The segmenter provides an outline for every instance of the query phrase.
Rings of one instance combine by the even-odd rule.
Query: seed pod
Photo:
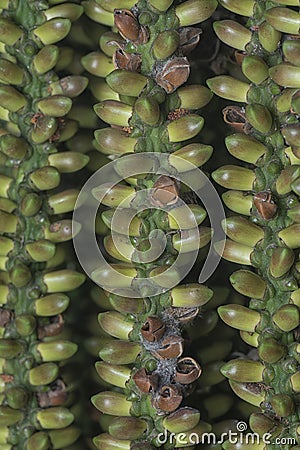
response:
[[[75,206],[78,195],[78,190],[74,189],[71,189],[64,191],[57,193],[59,194],[54,194],[48,197],[48,203],[53,212],[53,214],[62,214],[68,212],[73,211]]]
[[[247,55],[243,57],[242,66],[242,70],[245,76],[252,82],[256,84],[260,84],[268,78],[269,74],[268,67],[264,60],[258,56],[252,55]]]
[[[113,385],[118,387],[125,388],[125,386],[130,377],[130,369],[127,367],[122,365],[110,364],[102,361],[98,361],[95,365],[98,375],[105,381]]]
[[[259,26],[258,30],[258,34],[259,40],[261,44],[265,50],[271,53],[275,51],[280,43],[281,33],[273,27],[273,26],[266,22],[264,22]]]
[[[174,335],[169,335],[163,339],[159,348],[155,350],[152,351],[153,355],[159,359],[163,359],[178,358],[183,352],[183,345],[184,341],[182,337]]]
[[[267,285],[265,281],[260,276],[255,273],[248,270],[240,270],[233,273],[230,277],[230,281],[235,290],[243,295],[254,298],[261,299],[264,297]]]
[[[70,19],[72,22],[75,21],[82,15],[83,11],[83,7],[79,5],[71,3],[72,4],[64,3],[66,4],[57,5],[50,8],[44,11],[44,13],[48,21],[56,17]]]
[[[223,241],[216,242],[214,246],[217,253],[221,255],[225,259],[232,262],[240,264],[248,265],[252,265],[251,259],[251,255],[253,251],[253,248],[233,241],[228,238],[225,242]]]
[[[3,427],[14,425],[23,419],[23,414],[21,411],[11,408],[8,406],[0,406],[0,418],[1,416],[0,422],[0,426]]]
[[[260,344],[258,350],[259,358],[268,363],[273,364],[280,360],[285,354],[286,352],[286,348],[273,338],[265,338]]]
[[[122,126],[128,126],[129,124],[128,122],[132,115],[132,107],[124,103],[110,100],[99,103],[94,106],[94,109],[97,115],[104,121],[113,125]]]
[[[221,75],[207,80],[206,82],[208,86],[212,91],[214,93],[223,98],[234,101],[239,102],[243,102],[243,103],[247,102],[247,94],[250,87],[247,83],[225,75]]]
[[[286,244],[288,248],[295,249],[299,247],[300,245],[300,236],[299,231],[300,233],[300,228],[299,224],[294,224],[282,230],[278,233],[278,235],[283,241]]]
[[[114,9],[114,22],[122,37],[131,41],[137,41],[139,37],[140,33],[140,26],[136,18],[133,13],[129,10],[123,9]]]
[[[251,0],[244,0],[242,3],[238,0],[219,0],[219,3],[225,8],[230,11],[243,16],[249,17],[253,15],[253,9],[255,5],[255,1]]]
[[[41,410],[36,413],[36,419],[42,429],[60,429],[64,428],[68,426],[74,421],[74,416],[67,408],[59,407],[46,408],[48,409]]]
[[[98,77],[105,77],[114,70],[114,66],[111,58],[110,58],[103,53],[94,51],[82,57],[81,62],[84,68],[90,73]]]
[[[179,37],[179,33],[175,30],[168,30],[160,33],[157,37],[153,43],[152,50],[155,58],[159,60],[163,60],[169,57],[175,52],[179,45],[180,38]]]
[[[225,138],[225,143],[229,153],[240,160],[254,164],[264,155],[267,149],[264,145],[254,138],[250,136],[240,133],[236,133]]]
[[[59,369],[57,365],[51,362],[49,363],[42,364],[31,369],[30,368],[29,375],[29,381],[31,385],[36,386],[40,386],[47,385],[55,381],[58,376]]]
[[[189,357],[185,357],[180,359],[177,363],[174,380],[176,382],[184,385],[192,383],[198,379],[201,374],[202,370],[200,366],[193,358]]]
[[[272,125],[272,117],[270,111],[264,106],[257,103],[247,104],[245,110],[245,114],[248,121],[255,129],[264,134],[268,133],[271,129]]]
[[[296,146],[299,142],[300,132],[300,126],[297,124],[293,125],[289,125],[282,128],[281,132],[285,140],[288,145]]]
[[[150,200],[153,205],[159,207],[163,207],[175,204],[177,203],[179,195],[178,186],[177,180],[171,178],[165,175],[162,175],[157,179],[153,185],[153,189],[150,195]]]
[[[235,359],[228,362],[222,366],[221,371],[222,374],[231,380],[239,382],[261,382],[263,379],[263,374],[264,366],[260,362],[251,360],[243,359]]]
[[[10,272],[10,279],[13,285],[19,288],[26,286],[31,280],[32,278],[32,275],[29,267],[21,262],[16,262]]]
[[[61,430],[49,430],[48,435],[52,444],[53,448],[53,449],[57,449],[66,447],[70,445],[70,446],[77,440],[81,433],[80,434],[80,429],[74,426],[70,426]]]
[[[270,262],[270,272],[274,278],[279,278],[289,271],[292,266],[294,262],[294,252],[291,250],[287,248],[282,247],[278,247],[278,248],[273,249]]]
[[[31,132],[31,139],[34,143],[39,144],[43,143],[49,140],[53,137],[56,132],[58,128],[58,120],[53,117],[46,116],[40,115],[42,116],[38,116],[33,128]]]
[[[110,154],[121,155],[125,153],[130,153],[134,152],[137,141],[137,139],[129,137],[126,133],[118,129],[110,128],[103,128],[95,131],[95,137],[97,142],[99,146],[97,149],[105,154]]]
[[[37,103],[38,108],[42,111],[43,114],[48,115],[54,117],[60,117],[65,115],[68,114],[72,106],[72,102],[70,98],[63,96],[58,95],[54,95],[41,100]]]
[[[251,31],[237,22],[230,20],[224,20],[222,21],[214,22],[213,27],[215,32],[220,40],[226,44],[236,49],[241,50],[245,50],[246,45],[251,41],[252,34]]]
[[[94,188],[92,191],[93,196],[97,199],[101,199],[101,203],[107,206],[112,207],[117,207],[121,202],[123,208],[130,208],[131,202],[134,198],[136,194],[135,189],[130,186],[120,185],[111,186],[111,183],[107,183]]]
[[[231,165],[226,165],[228,166],[223,166],[212,173],[212,176],[215,181],[222,186],[229,189],[235,189],[243,191],[247,191],[252,189],[255,178],[255,174],[252,170],[242,167]]]
[[[55,294],[51,294],[40,298],[35,301],[34,306],[35,311],[38,316],[45,317],[49,317],[54,316],[60,314],[66,310],[69,304],[69,299],[66,295],[59,293]]]
[[[30,436],[26,442],[26,450],[46,450],[49,448],[50,444],[49,438],[47,433],[45,432],[36,432]]]
[[[39,353],[43,362],[57,362],[66,360],[73,356],[76,352],[78,346],[74,343],[64,340],[54,340],[56,341],[43,342],[39,343],[36,347],[37,352]]]
[[[297,34],[299,31],[300,21],[299,17],[299,13],[289,8],[279,7],[274,7],[276,8],[271,8],[266,11],[265,14],[266,21],[275,28],[275,29],[284,33],[293,34]]]
[[[54,44],[65,38],[68,34],[70,30],[71,26],[71,21],[68,19],[60,18],[56,18],[48,21],[34,29],[33,33],[39,38],[44,45]]]
[[[0,210],[0,232],[5,233],[15,233],[17,228],[18,222],[18,220],[16,216],[12,214],[10,214]]]
[[[296,40],[285,40],[282,45],[282,48],[285,59],[289,62],[297,66],[300,66],[300,59],[299,52],[300,54],[299,42]]]
[[[205,286],[198,284],[194,283],[194,284],[181,285],[174,288],[171,291],[172,307],[183,307],[187,308],[197,306],[201,306],[207,303],[212,297],[214,293],[210,289]]]
[[[200,227],[200,229],[196,228],[187,230],[183,230],[173,235],[172,241],[174,249],[181,253],[186,253],[191,252],[203,247],[208,244],[211,239],[212,234],[212,230],[207,227]]]
[[[1,59],[0,64],[0,81],[6,84],[19,85],[23,83],[23,79],[24,75],[23,70],[15,64],[7,60],[3,59]]]
[[[113,311],[98,314],[98,321],[102,329],[107,333],[114,337],[116,337],[119,339],[128,339],[128,334],[132,331],[133,327],[133,321],[128,319],[121,314],[117,312]]]
[[[180,104],[181,108],[186,109],[184,108],[191,109],[197,109],[201,108],[207,104],[208,104],[212,97],[212,94],[209,89],[204,86],[198,85],[190,85],[188,86],[182,87],[177,90],[177,94],[180,100]]]
[[[53,45],[47,45],[43,47],[42,47],[40,51],[33,57],[33,64],[35,69],[38,74],[43,74],[54,68],[58,61],[59,55],[59,49],[57,46]]]
[[[29,152],[29,145],[24,139],[8,134],[5,135],[1,136],[0,142],[0,146],[1,152],[10,158],[17,160],[24,160]]]
[[[195,114],[189,114],[191,115],[181,117],[171,122],[167,125],[167,129],[169,137],[170,142],[181,142],[185,140],[190,139],[196,136],[200,132],[203,127],[204,123],[204,119],[202,117]]]
[[[33,172],[29,175],[29,178],[35,188],[39,190],[49,190],[53,189],[59,185],[60,183],[60,174],[57,169],[54,168],[50,166],[45,166],[43,167],[38,169]]]
[[[293,413],[295,408],[295,407],[294,403],[290,395],[284,394],[275,394],[270,398],[270,403],[277,417],[286,417]]]
[[[167,10],[173,3],[174,0],[149,0],[150,5],[159,11],[163,12]]]
[[[204,21],[210,17],[214,12],[217,7],[217,1],[213,0],[204,0],[200,1],[198,0],[186,0],[181,4],[176,6],[175,11],[176,15],[180,22],[180,26],[184,27],[196,24]]]
[[[120,416],[130,416],[130,410],[132,403],[126,400],[126,396],[118,392],[105,391],[91,397],[91,400],[94,406],[100,411],[105,414]]]
[[[233,211],[237,213],[247,215],[249,216],[250,214],[251,209],[252,205],[252,196],[246,193],[238,191],[230,190],[222,194],[222,198],[226,206]]]
[[[240,331],[240,335],[241,339],[249,345],[253,347],[257,348],[259,344],[258,343],[259,334],[257,333],[251,333],[241,330]]]
[[[53,293],[63,291],[63,292],[73,290],[79,287],[85,280],[85,275],[76,271],[67,269],[47,273],[43,275],[42,280],[46,286],[48,293]]]
[[[163,420],[163,426],[169,431],[175,433],[188,431],[193,429],[198,424],[200,419],[200,415],[199,411],[193,408],[183,407],[170,414],[166,416]]]
[[[127,70],[115,70],[106,77],[106,81],[109,86],[116,92],[122,95],[127,95],[131,96],[138,97],[147,84],[148,80],[145,76],[135,72],[131,72]]]
[[[147,320],[146,321],[142,326],[141,330],[141,334],[143,338],[150,342],[155,342],[161,339],[165,332],[165,325],[163,321],[158,318],[160,317],[154,316],[148,316]]]
[[[157,65],[156,70],[156,74],[155,79],[156,83],[160,86],[169,94],[173,92],[180,86],[186,82],[189,76],[190,70],[190,66],[187,58],[183,57],[173,57],[166,62],[163,66]]]
[[[3,358],[8,359],[12,359],[18,356],[24,349],[22,343],[14,339],[7,339],[1,338],[0,341],[0,357]]]
[[[300,317],[299,308],[295,305],[290,304],[286,304],[286,305],[281,306],[275,313],[272,318],[274,323],[283,331],[288,332],[294,329],[299,326],[300,321]]]
[[[178,408],[182,401],[182,394],[179,388],[175,384],[174,386],[166,385],[161,388],[152,402],[153,407],[160,410],[167,412],[173,412]]]
[[[218,308],[218,312],[222,320],[228,325],[234,328],[241,330],[250,332],[254,332],[256,327],[259,323],[261,318],[259,312],[250,309],[240,305],[233,304],[229,305],[221,306]]]
[[[149,97],[141,97],[136,100],[134,107],[135,112],[137,113],[141,120],[147,124],[147,125],[154,126],[158,123],[160,116],[160,111],[159,104],[153,98]]]

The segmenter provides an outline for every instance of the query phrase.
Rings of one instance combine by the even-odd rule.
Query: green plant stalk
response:
[[[205,87],[194,85],[187,89],[179,87],[188,79],[189,64],[179,39],[179,27],[203,21],[213,13],[217,3],[213,1],[182,3],[163,1],[147,2],[143,0],[137,3],[132,10],[118,10],[119,3],[102,1],[97,11],[94,2],[85,2],[85,9],[90,18],[100,23],[112,25],[113,21],[126,41],[120,40],[120,35],[104,34],[100,41],[101,52],[92,52],[82,58],[82,64],[89,73],[100,78],[106,77],[106,82],[97,79],[91,82],[93,94],[102,102],[95,105],[95,111],[102,120],[113,126],[95,131],[96,150],[118,158],[118,165],[128,184],[116,186],[110,194],[104,186],[95,189],[94,195],[107,194],[102,203],[109,207],[102,215],[105,225],[113,231],[118,240],[118,248],[109,234],[104,238],[104,246],[109,255],[119,262],[113,268],[130,276],[128,287],[132,287],[140,277],[150,277],[171,266],[177,255],[180,241],[185,233],[178,232],[170,214],[177,210],[169,208],[169,213],[162,211],[161,207],[176,206],[179,194],[171,176],[163,178],[150,173],[140,177],[126,177],[126,166],[122,165],[122,155],[128,153],[156,152],[169,154],[168,173],[174,175],[184,171],[184,163],[172,166],[172,155],[177,154],[199,166],[208,160],[212,150],[210,146],[186,142],[199,134],[204,120],[195,112],[211,100]],[[103,330],[115,339],[103,338],[99,354],[102,360],[95,365],[105,387],[108,383],[115,387],[93,396],[92,403],[103,413],[100,422],[105,432],[94,438],[96,448],[107,449],[117,446],[125,449],[162,447],[159,437],[159,433],[195,432],[199,435],[211,429],[210,424],[200,421],[197,409],[180,407],[188,386],[198,378],[201,370],[197,362],[190,358],[188,363],[182,361],[183,344],[182,327],[184,322],[188,323],[213,294],[207,287],[195,284],[179,286],[163,294],[149,297],[147,284],[139,299],[126,297],[126,287],[117,294],[106,292],[119,287],[119,277],[107,278],[104,292],[96,290],[95,299],[100,308],[114,310],[100,313],[98,320]],[[111,219],[120,201],[125,200],[127,209],[138,190],[159,187],[167,197],[167,201],[158,194],[152,198],[154,208],[136,216],[130,226],[129,236],[125,236],[121,221],[114,225]],[[135,261],[130,245],[143,252],[149,248],[148,238],[150,231],[158,228],[166,232],[167,244],[163,254],[150,263]],[[191,247],[195,249],[206,245],[210,239],[210,231],[201,227],[202,243],[191,237]],[[110,48],[105,46],[105,40],[111,38],[119,43],[114,51],[112,67]],[[199,224],[205,219],[205,210],[201,218],[199,205],[193,205]],[[100,283],[104,274],[100,269],[94,273],[94,279]],[[163,448],[172,448],[180,444],[173,438]]]
[[[215,181],[230,191],[223,196],[225,203],[232,211],[245,215],[229,217],[224,225],[228,238],[223,257],[229,261],[253,267],[254,271],[241,269],[231,275],[231,283],[236,290],[251,298],[249,308],[227,305],[219,308],[220,317],[229,325],[240,330],[243,339],[258,349],[259,362],[248,360],[232,360],[222,368],[222,373],[228,378],[235,393],[246,401],[261,407],[261,414],[251,414],[250,425],[253,431],[261,435],[268,432],[272,435],[269,444],[258,448],[272,450],[279,447],[274,443],[274,437],[292,439],[299,445],[298,369],[299,359],[298,329],[299,325],[299,277],[297,257],[300,244],[297,215],[292,214],[299,208],[297,185],[299,162],[299,117],[292,106],[300,87],[299,68],[296,49],[298,45],[299,15],[293,7],[278,7],[277,2],[258,0],[243,5],[233,1],[219,1],[222,5],[237,14],[250,17],[245,28],[233,21],[215,22],[214,27],[220,40],[237,49],[243,49],[241,68],[249,83],[225,76],[215,77],[207,82],[212,91],[223,98],[239,102],[243,128],[239,125],[238,133],[226,137],[226,146],[231,154],[242,161],[249,163],[247,169],[236,166],[224,166],[212,173]],[[252,192],[253,202],[249,208],[247,195],[238,196],[238,191]],[[236,449],[236,445],[228,442],[223,445],[223,449]],[[289,449],[291,441],[282,441],[281,449]],[[252,344],[250,337],[253,333],[256,337]],[[287,48],[294,50],[289,54]],[[243,170],[244,177],[240,179]]]
[[[79,287],[85,280],[84,274],[66,268],[67,255],[63,243],[73,238],[71,222],[63,214],[72,210],[77,194],[75,190],[63,191],[60,186],[62,174],[79,170],[87,164],[88,157],[76,152],[58,152],[58,145],[74,135],[77,129],[76,124],[65,117],[72,106],[72,98],[77,96],[86,88],[87,80],[83,77],[67,77],[60,80],[54,69],[59,66],[65,68],[60,56],[60,49],[55,44],[66,37],[71,27],[71,21],[76,20],[84,10],[76,4],[61,5],[51,9],[47,3],[40,7],[30,1],[3,2],[0,19],[1,60],[0,91],[1,127],[0,133],[1,177],[1,238],[3,243],[1,261],[1,337],[0,341],[1,363],[1,417],[0,422],[1,446],[6,449],[33,450],[55,448],[59,449],[74,444],[81,431],[73,423],[75,416],[72,397],[72,384],[66,381],[69,377],[65,361],[76,353],[77,345],[69,341],[67,330],[63,331],[63,312],[68,308],[69,298],[65,293]]]

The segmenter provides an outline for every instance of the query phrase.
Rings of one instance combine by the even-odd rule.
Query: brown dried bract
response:
[[[180,359],[177,364],[175,377],[175,381],[182,384],[188,384],[192,383],[197,379],[198,379],[202,371],[200,365],[193,358],[189,357],[185,357],[181,359]]]
[[[149,39],[149,33],[146,27],[139,25],[138,21],[133,12],[127,9],[115,9],[114,14],[114,23],[122,37],[137,44],[142,44],[146,43]]]
[[[161,87],[169,94],[175,91],[179,87],[186,82],[189,76],[190,72],[190,65],[188,59],[185,57],[175,57],[171,59],[162,67],[159,63],[156,67],[156,71],[155,78],[157,84]]]
[[[137,371],[133,376],[133,380],[141,392],[148,394],[149,392],[153,391],[157,388],[158,382],[158,375],[156,374],[147,374],[146,370],[143,368]]]
[[[8,322],[10,322],[13,317],[13,312],[9,310],[1,308],[0,309],[0,327],[5,327]]]
[[[245,131],[245,127],[247,123],[245,116],[245,112],[244,108],[236,106],[230,106],[225,107],[222,111],[224,122],[228,124],[236,131],[240,132],[244,132]]]
[[[119,48],[114,52],[113,57],[113,62],[115,69],[123,69],[128,70],[134,72],[140,72],[142,60],[140,55],[136,53],[128,53],[123,50],[124,49]]]
[[[156,181],[153,186],[151,193],[150,201],[154,206],[163,207],[175,204],[178,200],[179,196],[179,186],[177,180],[174,179],[165,175],[161,175]]]
[[[200,41],[200,36],[202,33],[202,29],[198,28],[190,27],[185,27],[178,30],[180,39],[179,44],[179,49],[183,55],[187,55],[193,51],[199,43]]]
[[[45,408],[51,406],[59,406],[63,405],[66,401],[68,395],[66,391],[66,387],[63,381],[59,379],[57,379],[51,386],[50,390],[46,392],[40,392],[37,394],[39,406],[42,408]]]
[[[61,333],[63,329],[64,325],[64,323],[63,316],[60,314],[51,319],[52,323],[46,325],[38,328],[38,338],[41,339],[48,336],[55,336]]]
[[[159,317],[155,316],[149,316],[143,325],[141,329],[141,333],[144,339],[150,342],[155,342],[160,340],[164,334],[165,332],[165,325],[164,323]]]
[[[257,193],[255,193],[253,198],[253,202],[259,213],[263,219],[268,220],[272,219],[275,215],[277,211],[277,206],[272,195],[270,191],[262,191]]]
[[[171,359],[178,358],[183,353],[184,345],[184,340],[181,336],[171,335],[163,339],[159,348],[155,350],[152,350],[152,353],[156,358],[161,359]]]
[[[181,390],[178,386],[174,385],[167,385],[162,387],[159,391],[157,395],[152,402],[154,408],[159,409],[163,411],[170,412],[174,411],[178,408],[181,403],[183,398]]]

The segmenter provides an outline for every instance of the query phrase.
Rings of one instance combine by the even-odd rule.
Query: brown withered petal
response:
[[[155,342],[161,339],[165,332],[165,325],[164,323],[159,317],[155,316],[149,316],[146,321],[143,325],[141,329],[141,333],[144,339],[145,339],[150,342]]]
[[[129,10],[125,9],[115,9],[114,14],[114,22],[122,37],[131,41],[137,41],[140,33],[140,26],[136,18],[133,13]]]
[[[170,412],[174,411],[178,408],[182,401],[183,396],[179,387],[175,385],[171,386],[172,385],[167,385],[162,387],[159,391],[157,395],[152,402],[154,408],[159,409],[163,411]]]
[[[268,220],[272,219],[275,215],[277,211],[277,206],[272,195],[270,191],[262,191],[257,193],[255,193],[253,198],[253,202],[259,213],[263,219]]]
[[[138,38],[136,42],[138,44],[144,44],[148,42],[149,38],[149,32],[147,27],[145,26],[141,26]]]
[[[118,69],[123,69],[128,70],[134,72],[140,72],[141,66],[141,57],[139,54],[133,53],[128,53],[123,50],[120,48],[114,52],[113,57],[113,63],[115,68]]]
[[[45,408],[51,406],[60,406],[64,404],[66,402],[68,394],[67,395],[66,387],[63,381],[59,379],[58,379],[51,385],[50,389],[46,392],[39,392],[37,395],[38,399],[38,403],[41,408]]]
[[[5,327],[8,322],[12,319],[13,315],[12,311],[5,309],[0,308],[0,327]]]
[[[150,199],[151,203],[155,206],[161,207],[168,206],[174,204],[178,201],[179,193],[179,188],[177,180],[174,179],[165,175],[161,175],[156,181],[153,186]]]
[[[245,111],[244,108],[236,106],[227,106],[222,110],[224,122],[228,124],[235,130],[239,132],[243,132],[246,125]]]
[[[48,336],[55,336],[61,333],[62,329],[63,331],[64,323],[63,316],[60,314],[51,318],[52,323],[42,326],[38,328],[38,338],[41,339]]]
[[[202,371],[200,365],[193,358],[189,357],[184,357],[179,360],[177,364],[175,376],[174,380],[179,383],[184,384],[188,384],[192,383],[197,379],[198,379]]]
[[[179,42],[179,48],[184,56],[185,56],[192,52],[196,47],[200,41],[200,36],[202,33],[202,29],[198,28],[189,27],[185,27],[178,30],[179,34],[180,41]]]
[[[146,370],[143,368],[137,371],[133,376],[133,380],[141,392],[148,394],[151,391],[156,389],[158,384],[158,375],[156,374],[147,374]]]
[[[183,346],[184,340],[181,336],[171,335],[163,339],[159,348],[155,350],[152,350],[152,354],[159,359],[170,359],[180,357],[183,352]]]
[[[169,94],[173,92],[180,86],[186,82],[189,76],[190,70],[190,65],[188,59],[185,57],[174,57],[165,64],[163,66],[159,63],[157,63],[156,68],[156,76],[155,74],[156,83],[165,90]]]

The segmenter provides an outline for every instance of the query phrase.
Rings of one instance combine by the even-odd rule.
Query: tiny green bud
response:
[[[121,102],[110,100],[108,100],[103,102],[99,103],[94,106],[94,109],[97,115],[104,121],[110,124],[119,126],[123,127],[129,125],[129,122],[128,122],[132,115],[132,108],[131,106]]]
[[[248,270],[242,270],[235,271],[230,277],[230,281],[235,290],[243,295],[254,298],[261,299],[264,297],[266,289],[266,283],[260,276],[255,273]]]
[[[134,109],[142,121],[151,126],[152,126],[156,125],[159,120],[160,116],[160,110],[159,105],[156,100],[151,97],[141,97],[136,100],[136,101],[134,105]]]
[[[23,33],[20,27],[13,23],[9,20],[7,18],[1,17],[0,20],[0,42],[2,42],[5,44],[12,46],[22,37]]]
[[[235,359],[228,362],[222,366],[221,371],[223,375],[231,380],[239,382],[263,382],[263,373],[264,367],[261,363],[257,361],[239,358],[240,359]]]
[[[111,264],[109,268],[105,267],[100,267],[92,272],[92,279],[108,289],[115,288],[126,288],[131,287],[132,282],[137,276],[137,271],[132,265],[124,264]],[[126,276],[121,278],[120,279],[119,273]]]
[[[20,109],[24,107],[26,104],[26,100],[25,96],[15,89],[14,87],[6,85],[2,85],[1,87],[0,85],[0,105],[4,108],[11,112],[16,112]]]
[[[298,40],[294,39],[295,40],[291,39],[292,40],[285,40],[282,45],[282,48],[284,56],[286,60],[294,65],[299,66],[300,66],[300,46]]]
[[[29,175],[29,179],[33,184],[35,188],[42,191],[45,190],[49,190],[53,189],[59,185],[60,183],[60,174],[56,168],[49,166],[45,166],[36,170]]]
[[[18,220],[16,216],[12,214],[10,214],[0,210],[0,232],[7,233],[15,233],[17,228],[18,222]]]
[[[250,212],[252,207],[252,196],[246,193],[238,191],[232,190],[230,190],[222,194],[222,198],[226,206],[233,211],[237,213],[250,216]]]
[[[33,64],[35,69],[38,74],[43,74],[49,71],[54,68],[57,63],[59,56],[59,49],[57,46],[53,45],[47,45],[43,47],[39,51],[33,58]]]
[[[18,288],[20,288],[26,286],[30,281],[32,277],[31,274],[29,267],[24,264],[20,262],[17,262],[13,267],[10,272],[10,277],[12,284],[13,284]]]
[[[160,33],[155,40],[153,44],[152,50],[155,58],[159,60],[163,60],[168,58],[170,56],[175,52],[179,45],[180,38],[179,37],[179,33],[175,30],[168,30]]]
[[[271,275],[275,278],[279,278],[288,272],[292,266],[294,262],[294,257],[295,259],[294,253],[291,249],[283,247],[279,247],[273,249],[270,262],[270,271]]]
[[[125,386],[130,377],[130,369],[124,365],[109,364],[103,361],[98,361],[95,365],[98,375],[105,381],[113,385],[118,387],[125,388]]]
[[[7,339],[1,338],[0,341],[0,358],[11,359],[12,359],[19,355],[24,349],[22,344],[18,341],[14,339]]]
[[[289,8],[281,7],[275,7],[268,9],[265,13],[265,17],[267,22],[275,28],[275,29],[284,33],[293,34],[299,34],[300,20],[299,12],[293,10]]]
[[[189,308],[202,306],[208,302],[213,296],[213,292],[207,287],[196,283],[191,283],[193,284],[180,285],[172,289],[170,294],[173,307],[180,307]]]
[[[120,100],[119,94],[118,94],[112,89],[111,89],[104,79],[96,78],[90,81],[89,87],[93,95],[98,101],[113,100]]]
[[[264,400],[264,398],[263,391],[261,390],[254,384],[236,382],[229,379],[229,383],[231,388],[235,394],[243,400],[255,406],[260,406],[260,405]]]
[[[253,15],[253,10],[255,5],[255,1],[253,0],[243,0],[243,3],[238,0],[219,0],[219,2],[223,7],[232,12],[243,16],[249,17]]]
[[[262,46],[266,51],[271,53],[277,50],[277,48],[280,42],[281,37],[281,33],[274,28],[269,23],[265,22],[264,22],[259,26],[258,33],[259,40]]]
[[[167,10],[173,3],[174,0],[149,0],[150,5],[159,11],[163,12]]]
[[[118,392],[105,391],[91,397],[91,400],[94,406],[103,413],[106,414],[121,416],[130,416],[130,410],[132,403],[126,400],[126,396]]]
[[[281,230],[278,234],[278,235],[289,248],[294,249],[300,247],[300,224],[297,223],[290,226],[286,228]]]
[[[26,443],[26,450],[49,450],[50,446],[50,443],[48,435],[46,432],[37,432],[30,436]]]
[[[242,217],[234,216],[223,220],[222,226],[227,236],[234,241],[239,243],[244,244],[250,247],[254,247],[258,242],[264,238],[264,230],[247,219]]]
[[[248,121],[255,129],[264,134],[268,133],[271,129],[273,120],[272,121],[272,116],[269,110],[264,106],[257,103],[254,103],[246,105],[245,112],[246,118]]]
[[[96,51],[88,54],[82,57],[81,62],[84,68],[90,73],[95,76],[104,78],[115,69],[111,58],[101,52],[96,52]]]
[[[300,175],[300,166],[296,166],[292,165],[293,166],[288,166],[284,169],[281,172],[279,176],[276,181],[276,189],[278,193],[278,194],[283,195],[288,194],[291,190],[291,185]]]
[[[253,170],[242,167],[231,165],[227,165],[221,167],[212,173],[212,178],[219,184],[224,187],[228,189],[236,189],[242,191],[248,191],[253,188],[253,184],[255,180],[255,174]]]
[[[286,351],[285,347],[279,343],[276,339],[272,338],[267,338],[263,339],[258,348],[258,352],[260,359],[271,364],[273,364],[280,360],[284,355]]]
[[[37,106],[41,110],[43,114],[54,117],[60,117],[64,116],[69,113],[72,106],[72,101],[69,97],[58,95],[54,95],[38,101]]]
[[[43,364],[42,364],[31,369],[30,370],[28,374],[30,384],[34,386],[40,386],[47,385],[55,381],[55,380],[58,376],[59,369],[57,365],[51,362]]]
[[[190,139],[196,136],[202,129],[204,125],[204,118],[195,114],[189,114],[191,115],[184,116],[172,121],[167,125],[167,129],[169,137],[170,142],[181,142],[185,140]]]
[[[62,214],[64,213],[73,211],[74,209],[79,192],[77,189],[67,189],[69,190],[59,192],[48,197],[48,203],[54,214]]]
[[[117,417],[109,424],[109,433],[112,437],[122,439],[127,439],[131,440],[138,439],[142,437],[147,428],[147,423],[145,420],[134,417]]]
[[[15,410],[22,409],[27,406],[28,398],[28,394],[24,388],[19,386],[12,386],[6,390],[6,401],[8,405],[9,406]]]
[[[58,127],[58,124],[57,119],[53,118],[55,117],[44,116],[44,117],[39,118],[37,126],[35,126],[32,130],[31,134],[31,138],[34,143],[39,144],[43,143],[47,141],[53,136],[56,131]]]
[[[300,126],[297,124],[293,125],[288,125],[282,128],[281,131],[282,134],[287,144],[292,146],[296,146],[299,144],[300,134]]]
[[[0,427],[4,427],[13,425],[17,423],[22,420],[24,416],[22,412],[18,410],[10,408],[9,406],[0,406]]]
[[[172,229],[190,229],[196,226],[201,224],[205,219],[207,215],[206,210],[198,205],[189,204],[188,209],[184,206],[178,207],[173,209],[167,214],[168,220],[168,226]]]
[[[34,29],[33,33],[39,38],[44,45],[54,44],[60,41],[65,38],[68,34],[71,28],[71,21],[68,19],[60,18],[56,18],[48,21]]]
[[[148,79],[143,75],[139,73],[121,69],[117,69],[112,72],[106,77],[106,81],[108,85],[109,85],[111,89],[119,94],[129,96],[138,97],[147,84]]]
[[[88,77],[73,75],[75,76],[67,76],[61,79],[50,84],[49,89],[51,89],[52,95],[63,95],[69,98],[74,98],[80,95],[86,88],[88,84]]]
[[[8,60],[2,58],[0,62],[0,81],[6,84],[19,85],[23,83],[23,79],[24,75],[23,70],[17,65],[13,63]]]
[[[120,365],[130,364],[134,362],[137,356],[141,351],[141,346],[138,344],[133,342],[117,340],[108,340],[103,347],[99,352],[99,357],[109,364]]]
[[[51,242],[47,240],[41,240],[29,243],[28,242],[25,247],[30,256],[34,261],[41,262],[47,261],[53,257],[56,249],[54,244]]]
[[[187,0],[175,7],[175,12],[180,22],[180,26],[183,27],[193,25],[204,21],[210,17],[214,12],[218,4],[216,0]]]
[[[299,79],[300,75],[300,67],[295,66],[290,64],[280,64],[274,66],[269,69],[269,72],[271,79],[281,86],[292,88],[300,88],[300,83]]]
[[[63,429],[57,430],[49,430],[48,435],[52,444],[52,446],[53,450],[58,450],[62,448],[70,448],[74,442],[76,442],[81,433],[80,429],[74,426],[70,426],[68,427]]]
[[[29,193],[25,195],[21,201],[20,209],[23,215],[27,217],[30,217],[35,215],[40,209],[42,202],[41,196],[35,193]]]
[[[10,158],[17,160],[24,160],[27,155],[29,148],[29,146],[25,139],[8,134],[1,136],[0,143],[0,149],[2,153],[3,153]]]
[[[238,102],[243,102],[243,103],[247,102],[247,94],[250,87],[249,84],[226,75],[222,75],[212,78],[208,79],[206,82],[208,86],[212,91],[214,93],[222,98]]]
[[[278,430],[278,426],[276,422],[262,413],[252,413],[249,418],[249,423],[251,430],[257,433],[261,436],[271,431],[276,428]]]
[[[21,314],[16,317],[15,322],[16,329],[18,333],[22,336],[29,336],[32,334],[36,327],[36,320],[33,315],[27,314]]]
[[[36,419],[40,425],[42,429],[60,429],[64,428],[68,426],[72,423],[74,419],[74,415],[66,408],[60,407],[53,407],[40,410],[36,413]]]
[[[287,304],[280,307],[275,313],[272,318],[274,323],[283,331],[286,332],[292,331],[294,329],[299,326],[300,321],[300,317],[299,308],[295,305],[291,304]]]
[[[127,318],[123,315],[118,312],[114,311],[107,311],[109,312],[100,313],[98,316],[98,321],[101,327],[104,331],[112,336],[117,338],[127,340],[129,333],[133,330],[134,321]]]
[[[85,279],[85,274],[72,270],[68,269],[60,270],[44,274],[42,278],[46,286],[48,293],[62,292],[74,290],[84,283]]]
[[[242,70],[245,76],[252,82],[256,84],[260,84],[261,83],[268,78],[269,74],[268,66],[262,58],[258,56],[254,55],[245,55],[242,61]]]
[[[222,320],[228,325],[234,328],[250,332],[254,332],[256,327],[259,323],[261,318],[259,312],[250,309],[241,305],[235,304],[230,304],[222,306],[218,307],[218,312]]]
[[[240,160],[254,164],[264,155],[267,149],[264,145],[257,140],[251,136],[240,133],[236,133],[225,138],[225,143],[229,153]]]
[[[290,415],[294,412],[295,406],[293,400],[290,395],[284,394],[274,394],[270,399],[270,403],[277,417],[286,417]]]
[[[78,346],[74,343],[64,340],[56,340],[51,342],[42,342],[37,345],[36,348],[40,355],[43,362],[54,362],[63,361],[73,356],[76,352]]]
[[[246,46],[251,40],[252,35],[251,31],[239,23],[232,20],[221,20],[223,21],[214,22],[213,27],[215,32],[220,40],[226,44],[236,49],[241,50],[245,50]]]

